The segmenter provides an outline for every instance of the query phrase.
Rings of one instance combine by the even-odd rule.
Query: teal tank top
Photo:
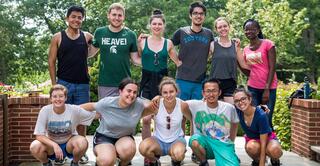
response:
[[[160,71],[167,68],[168,55],[167,44],[167,39],[165,39],[163,47],[159,52],[155,52],[149,49],[148,44],[148,40],[146,39],[144,48],[142,52],[142,68],[149,71],[159,72]]]

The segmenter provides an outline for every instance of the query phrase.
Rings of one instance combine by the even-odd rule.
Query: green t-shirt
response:
[[[113,32],[107,27],[101,27],[96,30],[94,34],[93,45],[98,48],[100,48],[99,74],[98,86],[102,86],[113,87],[117,87],[123,78],[129,77],[131,76],[130,69],[130,52],[137,52],[137,39],[135,33],[125,26],[120,32]]]

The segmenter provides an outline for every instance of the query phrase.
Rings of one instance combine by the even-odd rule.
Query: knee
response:
[[[43,147],[42,149],[40,144],[41,143],[39,143],[35,141],[33,141],[30,146],[29,148],[32,155],[36,155],[37,154],[42,153],[42,151],[44,151]]]
[[[270,151],[266,154],[269,154],[269,157],[277,159],[281,157],[283,153],[282,154],[282,150],[279,144],[278,146],[274,146],[267,150]]]
[[[254,142],[249,142],[248,144],[247,142],[246,149],[247,153],[254,155],[256,155],[260,153],[260,145],[258,143]]]
[[[171,156],[174,161],[181,161],[185,158],[185,154],[186,150],[185,148],[176,148],[172,150],[173,155]]]
[[[115,163],[116,158],[109,156],[97,156],[96,161],[97,165],[100,166],[113,166]]]
[[[193,140],[191,144],[191,147],[194,148],[199,149],[201,145],[199,143],[197,140]]]
[[[131,160],[133,158],[136,152],[136,148],[134,147],[127,147],[129,148],[118,150],[120,151],[117,151],[119,155],[119,158],[122,160],[126,160],[124,161]]]
[[[77,139],[72,142],[73,152],[75,153],[79,153],[83,151],[86,151],[88,146],[88,142],[84,137],[80,137],[80,135]]]

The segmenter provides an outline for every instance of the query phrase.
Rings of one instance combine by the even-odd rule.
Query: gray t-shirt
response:
[[[234,106],[228,103],[220,101],[218,101],[218,106],[215,108],[208,108],[207,103],[201,100],[189,100],[185,102],[189,105],[190,110],[192,114],[194,129],[194,133],[197,134],[202,134],[209,137],[225,142],[229,142],[230,140],[230,135],[231,123],[238,123],[239,119]]]
[[[121,137],[135,134],[136,125],[137,125],[141,117],[142,113],[144,109],[144,103],[142,99],[138,98],[137,98],[135,102],[128,107],[126,108],[120,108],[119,105],[119,96],[115,96],[117,97],[106,97],[100,100],[95,104],[95,108],[97,112],[101,114],[100,120],[100,124],[96,131],[106,136],[114,138],[121,138]]]
[[[235,44],[232,40],[232,43],[230,47],[224,47],[220,45],[216,40],[214,43],[214,48],[213,57],[212,61],[211,66],[210,78],[223,79],[228,79],[232,78],[232,79],[236,80],[237,68],[237,61]]]
[[[52,104],[49,105],[45,106],[40,110],[36,124],[35,128],[34,135],[44,135],[53,141],[60,144],[66,143],[73,135],[78,135],[76,128],[79,124],[84,125],[90,125],[92,121],[95,117],[95,112],[90,112],[83,109],[78,106],[74,105],[66,104],[65,111],[61,114],[54,113]]]
[[[177,73],[176,78],[188,81],[197,82],[202,82],[206,75],[206,70],[208,55],[210,47],[210,43],[213,39],[213,35],[211,30],[206,28],[202,28],[201,32],[193,32],[190,26],[186,26],[188,27],[183,27],[178,29],[174,34],[172,39],[171,39],[174,45],[180,45],[179,52],[179,59],[182,61],[182,65],[177,68]]]

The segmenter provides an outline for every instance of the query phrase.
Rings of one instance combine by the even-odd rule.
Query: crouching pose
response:
[[[184,159],[186,150],[186,142],[183,131],[181,127],[183,116],[186,116],[187,119],[191,120],[191,114],[186,103],[176,97],[178,92],[178,88],[173,78],[165,77],[161,82],[159,86],[159,90],[162,97],[159,100],[159,109],[158,113],[154,115],[155,125],[155,131],[153,136],[145,139],[141,142],[139,146],[139,150],[142,155],[149,160],[148,165],[153,166],[159,166],[161,165],[159,161],[160,156],[170,155],[172,164],[174,166],[180,166],[183,159]]]
[[[36,124],[35,128],[34,135],[36,135],[36,140],[32,142],[30,146],[30,150],[33,156],[38,160],[45,166],[52,166],[51,160],[64,160],[65,157],[72,158],[71,166],[77,166],[80,159],[85,153],[88,147],[88,142],[85,137],[80,135],[76,132],[76,128],[79,124],[84,125],[90,125],[92,121],[95,117],[95,112],[89,112],[75,105],[65,104],[65,102],[67,99],[67,90],[63,85],[55,84],[50,90],[50,99],[52,104],[45,106],[40,110]]]
[[[282,152],[281,147],[274,132],[272,132],[271,127],[268,120],[268,115],[263,111],[264,107],[260,106],[255,107],[251,105],[252,101],[252,97],[250,93],[243,89],[237,89],[234,93],[234,102],[237,108],[238,108],[237,112],[239,117],[241,126],[245,133],[246,144],[245,145],[245,149],[249,156],[253,159],[252,166],[265,165],[266,155],[270,157],[272,166],[280,166],[279,158],[282,156]]]
[[[96,156],[96,161],[97,165],[102,166],[113,166],[118,158],[120,159],[119,166],[127,166],[134,156],[136,152],[136,146],[135,141],[133,136],[135,132],[136,127],[140,119],[145,116],[156,113],[157,109],[155,104],[143,100],[137,97],[138,91],[138,84],[129,78],[124,78],[119,85],[119,96],[113,97],[106,97],[100,100],[96,103],[87,103],[80,106],[88,110],[95,110],[101,115],[100,120],[100,124],[96,131],[93,141],[94,148],[94,152]]]

